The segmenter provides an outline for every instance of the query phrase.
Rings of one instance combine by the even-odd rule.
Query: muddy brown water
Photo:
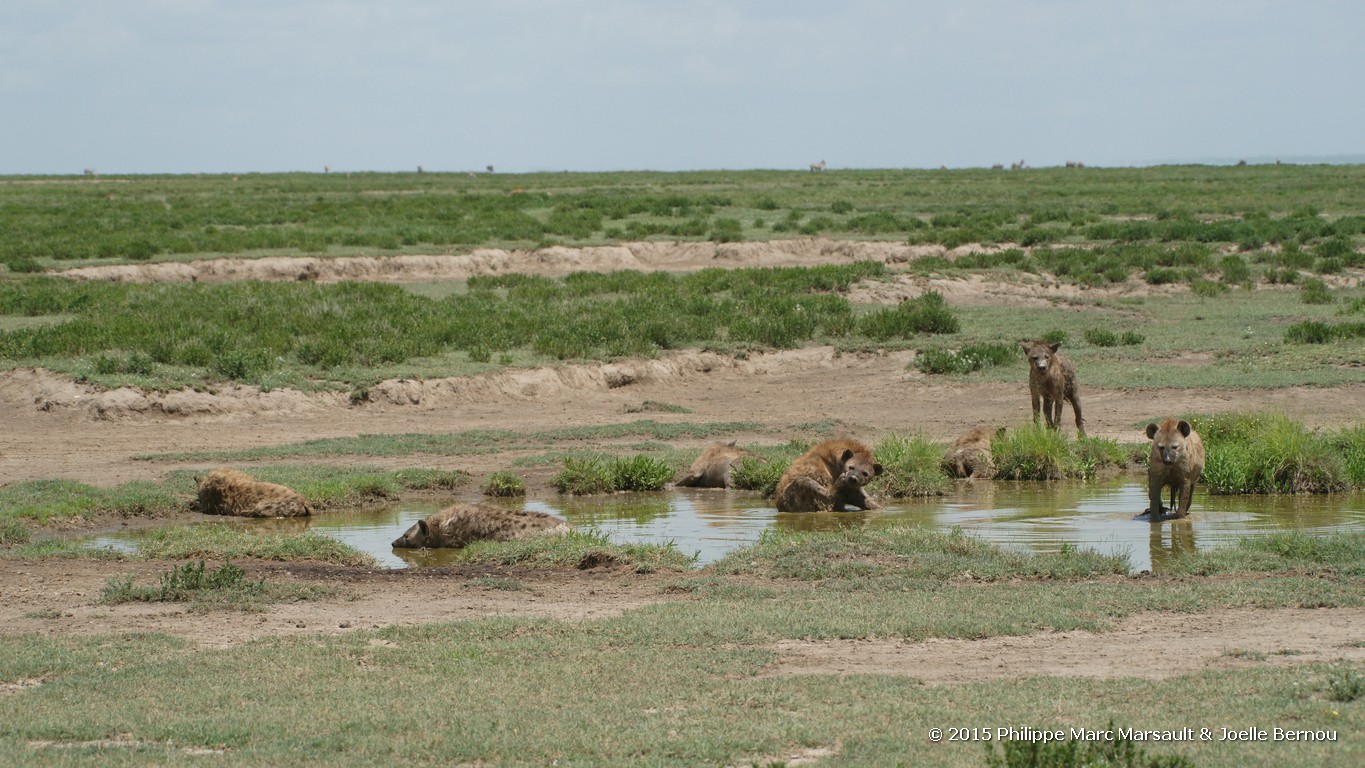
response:
[[[662,492],[497,502],[555,514],[581,528],[599,530],[618,543],[671,543],[703,565],[755,540],[768,527],[796,530],[832,530],[853,526],[883,526],[905,522],[946,530],[957,527],[986,541],[1032,552],[1053,552],[1069,546],[1129,556],[1132,571],[1159,570],[1175,555],[1235,544],[1239,538],[1293,530],[1315,533],[1365,528],[1365,494],[1341,494],[1321,496],[1213,496],[1198,492],[1188,520],[1153,523],[1133,518],[1147,506],[1146,486],[1124,479],[1087,483],[1045,483],[985,482],[959,484],[950,495],[928,500],[902,501],[871,512],[780,514],[755,493],[680,488]],[[314,530],[372,555],[383,567],[398,568],[448,564],[454,557],[450,550],[395,550],[389,544],[414,522],[440,509],[442,504],[411,502],[355,512],[325,514],[301,521],[240,521],[244,524]],[[90,545],[135,550],[136,533],[95,537]]]

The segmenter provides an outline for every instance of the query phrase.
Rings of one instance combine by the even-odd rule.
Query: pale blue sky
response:
[[[1095,166],[1365,155],[1365,3],[1354,0],[937,0],[933,2],[622,0],[460,2],[456,0],[5,0],[0,5],[0,173],[146,173],[356,170],[480,170],[491,162],[499,171],[796,168],[824,158],[831,168],[981,166],[1023,159],[1038,167],[1078,159]]]

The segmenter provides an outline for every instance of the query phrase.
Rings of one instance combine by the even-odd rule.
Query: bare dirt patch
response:
[[[254,579],[263,576],[273,582],[317,583],[340,588],[337,598],[274,605],[259,613],[228,610],[192,614],[184,604],[158,603],[100,604],[100,592],[108,579],[132,574],[138,584],[152,584],[171,564],[80,560],[0,560],[0,634],[115,634],[131,632],[155,632],[180,637],[205,647],[226,647],[264,637],[310,634],[335,634],[393,626],[406,626],[493,616],[516,616],[579,620],[610,617],[665,599],[655,579],[607,570],[547,572],[481,568],[433,568],[387,571],[312,565],[240,562]]]
[[[923,641],[787,640],[774,644],[781,657],[768,673],[774,676],[814,674],[888,674],[917,678],[929,686],[1035,676],[1163,679],[1210,669],[1232,669],[1266,665],[1293,665],[1346,659],[1354,661],[1365,660],[1365,608],[1253,610],[1235,609],[1195,614],[1150,613],[1122,619],[1108,632],[1069,631],[976,640],[932,639]]]

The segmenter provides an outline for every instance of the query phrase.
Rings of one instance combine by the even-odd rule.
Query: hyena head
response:
[[[1031,369],[1035,369],[1041,373],[1046,372],[1051,364],[1060,346],[1060,343],[1049,343],[1041,341],[1020,341],[1021,345],[1025,352],[1030,364]]]
[[[1189,422],[1182,420],[1167,419],[1160,424],[1150,423],[1146,429],[1146,434],[1153,442],[1153,458],[1158,458],[1163,464],[1173,464],[1179,461],[1184,454],[1188,438],[1193,430]]]
[[[409,528],[403,535],[393,541],[391,545],[394,548],[406,548],[419,549],[425,547],[430,537],[431,532],[428,524],[424,518]]]
[[[841,457],[842,471],[835,484],[844,487],[862,487],[884,471],[882,465],[872,460],[870,456],[856,454],[852,449],[846,449]]]

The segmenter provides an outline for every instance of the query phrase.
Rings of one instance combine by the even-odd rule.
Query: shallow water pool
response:
[[[1189,519],[1154,523],[1133,518],[1147,506],[1146,486],[1126,477],[1117,481],[1082,483],[962,482],[948,496],[927,500],[899,502],[871,512],[780,514],[756,493],[683,488],[655,493],[486,502],[543,511],[566,519],[578,527],[599,529],[617,543],[672,543],[704,564],[752,541],[771,526],[795,530],[831,530],[848,526],[882,526],[904,521],[945,530],[958,527],[987,541],[1034,552],[1058,551],[1066,545],[1128,555],[1133,571],[1156,570],[1176,554],[1234,544],[1240,537],[1291,530],[1318,532],[1365,528],[1365,494],[1345,494],[1314,496],[1210,496],[1198,489]],[[394,550],[389,543],[416,521],[444,507],[442,503],[408,503],[355,512],[322,514],[306,520],[242,521],[246,524],[302,530],[307,527],[373,555],[383,567],[431,566],[452,562],[451,550]],[[133,536],[98,536],[93,546],[135,547]]]

